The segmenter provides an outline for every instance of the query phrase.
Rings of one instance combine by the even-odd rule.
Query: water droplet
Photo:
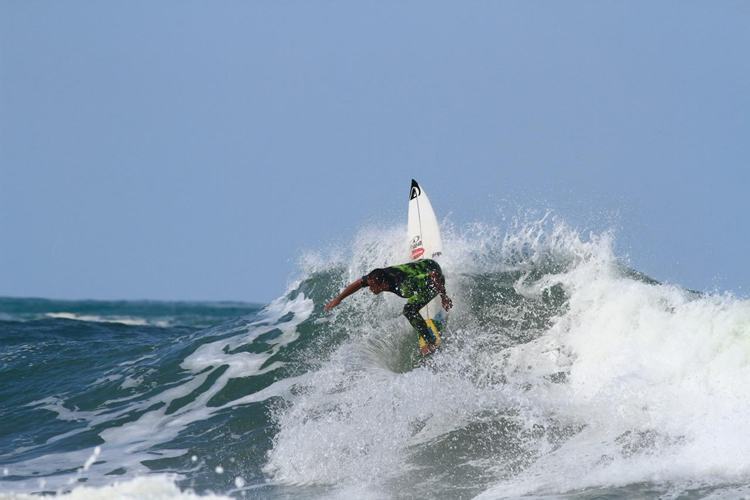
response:
[[[196,455],[192,455],[194,456],[191,456],[191,461],[193,462],[197,462],[198,458]]]
[[[220,465],[215,468],[215,472],[218,474],[223,474],[224,470],[224,468]]]
[[[237,488],[243,488],[245,485],[245,480],[241,477],[239,476],[235,478],[235,484]]]

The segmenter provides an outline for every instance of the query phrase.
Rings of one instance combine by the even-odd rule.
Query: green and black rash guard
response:
[[[429,297],[434,297],[437,293],[430,275],[435,272],[442,277],[442,271],[439,265],[434,260],[428,259],[424,259],[405,264],[388,267],[383,269],[385,280],[388,286],[388,290],[412,302],[421,301]],[[369,286],[367,279],[367,275],[362,277],[362,287]]]

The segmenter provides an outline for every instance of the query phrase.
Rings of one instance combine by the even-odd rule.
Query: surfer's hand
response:
[[[324,306],[324,311],[328,312],[339,304],[340,304],[340,299],[336,298],[332,299],[329,303]]]
[[[442,305],[445,311],[447,311],[451,309],[453,305],[451,299],[446,295],[445,295],[441,297]]]

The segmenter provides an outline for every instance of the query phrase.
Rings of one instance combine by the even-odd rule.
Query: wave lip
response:
[[[58,319],[91,322],[104,322],[117,323],[133,326],[151,326],[162,327],[183,326],[203,328],[219,324],[244,315],[252,315],[261,310],[262,306],[258,304],[235,302],[191,302],[137,301],[71,300],[61,300],[30,298],[18,298],[0,297],[0,321],[15,321],[19,322]]]
[[[143,318],[123,316],[109,316],[87,315],[78,314],[67,312],[52,312],[43,314],[46,317],[56,319],[63,319],[88,322],[101,323],[116,323],[133,326],[142,326],[151,325],[161,327],[166,327],[170,326],[170,322],[165,320],[148,320]]]

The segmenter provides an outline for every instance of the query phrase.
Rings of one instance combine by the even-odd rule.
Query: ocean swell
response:
[[[612,233],[583,235],[550,216],[504,229],[482,224],[444,228],[445,253],[440,260],[454,304],[442,350],[425,362],[416,354],[416,336],[400,313],[404,301],[389,294],[356,293],[330,314],[321,308],[340,288],[373,268],[404,261],[407,250],[403,226],[363,229],[348,247],[303,256],[299,280],[272,304],[202,327],[210,314],[193,304],[181,324],[179,307],[162,310],[152,303],[146,321],[125,306],[64,308],[35,304],[3,312],[0,375],[4,429],[0,435],[0,490],[14,493],[47,492],[65,494],[84,482],[92,494],[109,487],[177,488],[186,495],[216,493],[242,497],[304,497],[447,498],[543,496],[733,496],[750,486],[750,441],[744,439],[750,417],[750,302],[725,294],[699,294],[641,276],[616,256]],[[152,476],[159,483],[136,483]]]

